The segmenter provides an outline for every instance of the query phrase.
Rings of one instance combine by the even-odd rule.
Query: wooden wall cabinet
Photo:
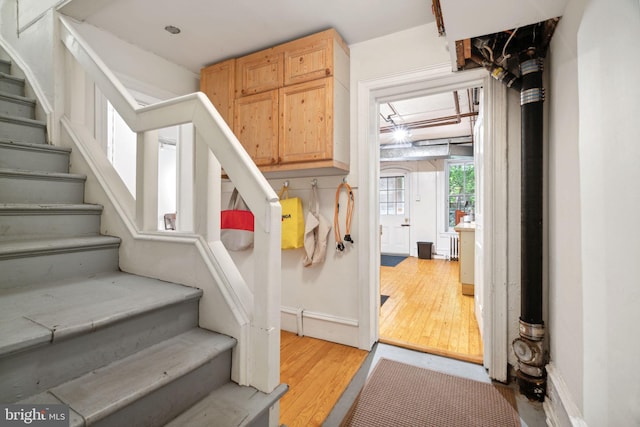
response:
[[[283,86],[283,54],[281,50],[274,48],[271,48],[236,59],[236,93],[238,97],[246,96],[279,88]]]
[[[234,118],[233,131],[247,152],[258,166],[275,165],[278,161],[278,136],[279,130],[278,89],[236,99]]]
[[[201,69],[200,90],[208,96],[214,106],[221,115],[229,127],[233,129],[234,112],[236,61],[234,58],[226,61],[206,67]]]
[[[279,146],[279,163],[306,162],[331,159],[333,154],[332,138],[333,134],[333,78],[329,77],[318,80],[314,80],[280,89],[279,103],[280,119]]]
[[[235,99],[233,110],[233,131],[261,171],[272,176],[301,176],[303,170],[315,175],[345,174],[349,168],[349,49],[336,31],[331,29],[235,59],[235,82],[228,82],[234,87]]]

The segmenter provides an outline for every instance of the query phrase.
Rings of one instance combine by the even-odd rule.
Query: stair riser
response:
[[[11,74],[11,62],[2,60],[1,62],[0,60],[0,72],[7,74]]]
[[[6,78],[0,77],[0,92],[4,92],[9,93],[13,95],[24,96],[24,82],[17,80]]]
[[[35,104],[28,102],[23,102],[0,96],[0,114],[4,114],[12,116],[22,117],[31,119],[35,119]]]
[[[35,149],[31,149],[11,144],[4,144],[0,143],[0,168],[20,169],[33,171],[52,172],[67,173],[69,169],[69,153],[56,151],[44,151]]]
[[[18,240],[24,238],[33,238],[34,236],[50,238],[53,237],[67,237],[76,236],[95,235],[99,234],[100,228],[100,212],[95,212],[72,214],[60,214],[43,212],[38,214],[19,212],[12,214],[3,215],[0,210],[0,242],[3,240]]]
[[[0,289],[32,284],[36,284],[78,276],[88,276],[99,272],[116,271],[118,267],[118,247],[108,247],[97,249],[89,249],[78,252],[70,252],[30,256],[0,260],[0,269],[3,273],[0,277]]]
[[[139,350],[166,340],[197,326],[198,320],[198,300],[193,300],[173,305],[122,321],[116,324],[101,329],[50,345],[46,345],[10,355],[0,361],[3,367],[0,373],[0,384],[11,385],[8,387],[0,387],[0,402],[15,402],[58,385],[124,357],[128,356]]]
[[[26,124],[18,121],[2,120],[0,123],[0,138],[4,138],[15,141],[27,142],[32,143],[45,144],[47,140],[46,135],[46,127],[36,123],[34,124]]]
[[[206,364],[188,374],[181,377],[162,388],[137,400],[130,405],[104,419],[98,420],[93,424],[90,418],[86,424],[97,427],[120,427],[125,425],[150,427],[163,426],[169,421],[204,397],[210,392],[230,380],[231,358],[231,350],[228,350]],[[213,426],[216,420],[212,420]]]
[[[66,180],[50,179],[43,177],[28,178],[23,176],[4,176],[0,175],[0,203],[58,203],[79,204],[83,202],[84,196],[84,180]]]

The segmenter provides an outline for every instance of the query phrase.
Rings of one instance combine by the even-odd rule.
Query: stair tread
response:
[[[0,121],[7,121],[22,122],[22,123],[34,126],[46,127],[46,122],[44,121],[18,116],[9,115],[0,113]]]
[[[203,292],[198,289],[120,272],[109,272],[86,277],[0,290],[0,355],[16,352],[34,346],[56,341],[83,333],[91,332],[124,319],[169,305],[199,298]]]
[[[259,391],[253,387],[241,386],[235,383],[230,382],[215,390],[206,397],[168,423],[164,427],[179,427],[187,425],[191,427],[208,427],[213,425],[224,426],[245,426],[264,410],[274,404],[288,389],[287,384],[281,384],[272,392],[268,394]]]
[[[229,350],[235,346],[236,340],[227,336],[196,328],[145,349],[137,353],[51,389],[51,393],[83,417],[89,425],[126,406],[143,396],[168,384],[178,378],[196,369],[222,353]]]
[[[33,171],[20,169],[0,168],[0,175],[9,176],[18,176],[36,178],[60,179],[67,180],[86,180],[86,175],[81,174],[77,174],[57,172],[49,172]]]
[[[13,76],[13,75],[1,72],[0,73],[0,78],[4,78],[6,79],[13,80],[19,83],[25,83],[25,79],[20,77]]]
[[[6,215],[14,212],[27,213],[44,213],[48,212],[63,213],[93,213],[100,214],[103,210],[103,206],[95,204],[71,204],[31,203],[0,203],[0,215]]]
[[[61,405],[65,404],[62,402],[53,395],[47,391],[42,393],[37,394],[19,402],[22,404],[29,405]],[[69,408],[69,415],[68,426],[84,426],[84,421],[80,415],[76,413],[73,409]]]
[[[6,138],[0,137],[0,145],[9,145],[26,149],[39,150],[45,150],[55,152],[70,153],[71,149],[66,147],[62,147],[39,143],[33,143],[20,141],[16,141]]]
[[[5,91],[0,91],[0,98],[8,98],[14,101],[17,101],[23,103],[34,104],[35,106],[36,100],[33,98],[27,97],[10,93]]]
[[[71,250],[78,248],[86,248],[117,245],[120,243],[120,238],[111,236],[98,235],[96,236],[79,236],[60,238],[38,238],[37,236],[31,239],[9,240],[4,241],[0,249],[0,259],[5,257],[44,253],[60,251]]]

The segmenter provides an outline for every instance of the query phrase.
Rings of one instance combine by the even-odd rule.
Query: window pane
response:
[[[385,191],[381,191],[380,194],[380,203],[386,203],[388,200],[388,193]]]
[[[465,186],[464,193],[471,194],[475,192],[475,173],[473,164],[467,164],[465,168],[465,175],[464,180]]]
[[[449,171],[449,194],[457,194],[461,193],[464,187],[464,176],[462,166],[463,165],[457,164],[455,165],[451,165]]]
[[[404,177],[396,177],[395,181],[395,185],[396,189],[404,189]]]
[[[404,215],[404,204],[399,204],[397,205],[396,214],[399,215]]]
[[[404,190],[397,190],[396,193],[396,201],[399,202],[404,202]]]
[[[387,189],[387,185],[388,181],[387,178],[381,178],[380,181],[380,190],[385,190]]]
[[[388,202],[396,202],[396,193],[394,192],[389,192],[388,195]]]

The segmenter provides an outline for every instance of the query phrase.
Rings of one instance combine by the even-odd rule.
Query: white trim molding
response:
[[[300,336],[306,336],[342,344],[354,347],[358,347],[358,330],[359,322],[355,319],[345,318],[324,313],[308,311],[301,308],[285,307],[284,305],[281,309],[281,329],[290,332],[295,333]]]
[[[543,404],[548,427],[588,427],[580,411],[572,398],[567,386],[552,361],[546,366],[547,374],[547,396]]]
[[[495,186],[485,206],[486,236],[493,236],[494,231],[506,222],[507,204],[507,194],[504,190],[507,180],[507,165],[506,90],[491,80],[486,70],[480,68],[463,72],[452,72],[448,63],[404,74],[389,76],[358,82],[356,104],[357,118],[356,135],[358,147],[358,180],[363,201],[359,207],[360,218],[367,218],[359,223],[362,245],[370,249],[361,252],[359,261],[359,309],[360,315],[359,348],[368,349],[378,340],[378,327],[380,278],[376,260],[380,257],[378,241],[379,220],[377,213],[377,187],[379,168],[370,166],[379,164],[379,154],[377,140],[377,107],[380,102],[403,98],[433,94],[464,87],[483,86],[487,93],[485,97],[486,119],[484,140],[494,143],[495,137],[500,145],[493,152],[485,154],[485,171],[491,171],[485,182],[486,186]],[[484,364],[492,378],[502,381],[507,381],[508,355],[506,253],[507,234],[503,229],[497,238],[484,239],[485,252],[493,255],[485,262],[485,296],[483,345],[485,349]]]

